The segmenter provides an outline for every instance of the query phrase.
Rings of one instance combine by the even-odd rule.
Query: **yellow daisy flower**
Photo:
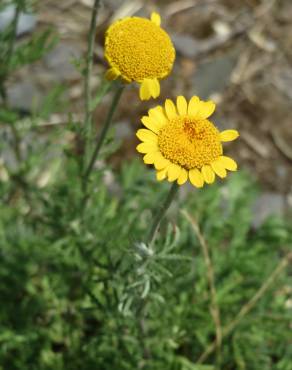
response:
[[[237,171],[237,163],[231,158],[223,155],[222,142],[235,140],[239,135],[236,130],[227,130],[220,132],[208,118],[212,115],[215,109],[215,104],[211,101],[201,101],[197,96],[193,96],[188,103],[183,96],[177,96],[176,106],[170,98],[165,101],[164,108],[160,106],[149,110],[148,116],[144,116],[141,121],[147,129],[138,129],[137,136],[142,142],[137,147],[138,152],[143,153],[145,163],[154,165],[157,171],[157,180],[160,181],[167,178],[170,182],[176,181],[180,185],[184,184],[188,179],[197,188],[203,187],[204,183],[210,184],[214,182],[216,174],[221,178],[225,178],[227,174],[226,170],[233,171]]]
[[[128,17],[113,23],[108,29],[106,33],[105,44],[105,56],[110,66],[106,73],[107,79],[114,80],[121,77],[124,82],[129,83],[136,80],[140,85],[140,96],[141,100],[149,100],[151,97],[156,98],[160,95],[160,85],[159,80],[168,76],[172,69],[175,58],[175,50],[169,36],[160,26],[160,16],[156,13],[152,13],[151,20],[138,17]]]

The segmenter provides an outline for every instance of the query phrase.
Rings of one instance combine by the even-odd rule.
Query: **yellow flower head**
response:
[[[144,162],[147,164],[154,164],[157,171],[157,180],[162,180],[166,178],[171,182],[176,180],[179,185],[184,184],[188,179],[197,188],[203,187],[204,183],[210,184],[214,182],[216,175],[224,179],[227,174],[226,170],[233,171],[237,171],[237,165],[235,161],[229,157],[223,155],[222,142],[235,140],[239,135],[236,130],[227,130],[220,132],[208,118],[211,116],[215,109],[215,104],[211,101],[201,101],[197,96],[193,96],[188,103],[183,96],[178,96],[176,106],[170,99],[166,99],[164,108],[160,106],[149,110],[148,115],[142,118],[142,122],[146,128],[137,130],[137,136],[142,142],[137,147],[137,151],[144,154]]]
[[[169,36],[160,26],[160,16],[156,13],[152,13],[151,20],[138,17],[130,17],[117,21],[110,26],[106,33],[105,46],[105,56],[110,66],[106,74],[107,79],[112,80],[121,77],[124,82],[130,82],[135,81],[140,83],[140,96],[141,100],[149,100],[151,97],[156,98],[160,95],[160,85],[159,80],[168,76],[172,69],[175,57],[175,50]]]

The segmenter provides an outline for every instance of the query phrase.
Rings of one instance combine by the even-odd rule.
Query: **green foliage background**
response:
[[[159,236],[152,249],[143,244],[152,217],[151,213],[167,194],[169,184],[156,182],[153,171],[147,169],[136,159],[113,171],[105,159],[117,148],[110,137],[102,153],[103,164],[94,171],[89,184],[90,197],[86,208],[81,207],[83,195],[80,177],[80,160],[71,142],[61,140],[65,135],[78,135],[80,122],[73,122],[69,116],[67,126],[48,133],[43,140],[37,140],[40,120],[48,116],[60,102],[62,90],[58,86],[45,100],[41,108],[25,119],[6,104],[4,93],[0,110],[1,123],[12,133],[12,141],[1,141],[1,151],[15,156],[15,167],[1,163],[0,207],[0,370],[142,369],[157,370],[210,370],[218,368],[226,370],[292,370],[291,319],[291,276],[285,268],[262,297],[223,340],[220,357],[214,351],[201,365],[198,359],[215,338],[215,327],[210,311],[211,305],[206,266],[201,246],[191,225],[180,211],[185,210],[197,221],[209,247],[216,280],[217,298],[223,327],[227,326],[267,280],[283,256],[291,250],[291,227],[288,220],[272,217],[256,231],[252,226],[252,204],[259,191],[256,185],[246,173],[233,174],[225,181],[198,191],[182,192],[170,210],[168,218],[162,223]],[[6,79],[15,69],[40,57],[54,44],[52,34],[47,31],[15,49],[9,64],[1,67],[1,90],[5,91]],[[5,55],[11,36],[10,30],[1,36],[1,52]],[[16,146],[23,140],[31,142],[20,157]],[[109,89],[102,85],[94,100],[95,105]],[[42,179],[49,175],[49,182],[43,185]]]

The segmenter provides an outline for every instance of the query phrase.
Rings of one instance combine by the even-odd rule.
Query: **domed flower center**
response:
[[[115,67],[129,80],[141,81],[145,79],[157,78],[160,79],[167,76],[171,72],[175,57],[175,51],[169,36],[164,30],[151,21],[143,18],[135,17],[124,19],[113,24],[108,30],[106,35],[105,50],[105,56],[112,67]]]
[[[196,168],[200,169],[205,165],[207,165],[218,158],[223,152],[218,130],[209,120],[196,120],[190,117],[186,116],[184,117],[178,117],[169,121],[166,125],[162,127],[158,134],[158,145],[160,150],[164,157],[188,170]]]

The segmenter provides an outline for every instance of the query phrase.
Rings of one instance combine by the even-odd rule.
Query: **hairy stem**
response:
[[[95,162],[97,158],[108,131],[111,124],[114,113],[117,107],[124,88],[124,86],[120,85],[118,89],[117,89],[115,93],[107,116],[105,122],[98,140],[97,141],[94,151],[92,155],[88,166],[84,174],[84,179],[87,180],[93,168]]]
[[[17,28],[22,7],[22,1],[18,1],[16,6],[14,16],[10,26],[11,27],[11,31],[8,48],[4,63],[3,62],[5,72],[3,73],[2,78],[0,75],[1,94],[3,101],[4,106],[8,109],[7,94],[6,96],[5,82],[9,74],[11,67],[11,62],[15,47],[17,32]],[[15,154],[16,160],[21,163],[21,159],[20,138],[18,132],[14,125],[9,125],[14,140],[14,144],[13,146]]]
[[[79,138],[78,136],[80,149],[82,154],[79,159],[79,163],[81,176],[81,182],[82,180],[82,175],[86,161],[88,150],[88,140],[92,131],[92,114],[91,103],[92,99],[91,84],[91,79],[93,63],[94,48],[97,19],[98,9],[100,4],[100,0],[95,0],[92,9],[90,26],[88,35],[87,46],[86,62],[84,74],[84,106],[85,112],[83,124],[80,127]]]
[[[11,60],[15,47],[16,38],[17,32],[17,28],[21,10],[21,4],[22,3],[18,2],[16,7],[14,16],[11,27],[12,27],[10,43],[7,55],[6,61],[8,70],[9,70]]]
[[[93,62],[93,57],[95,37],[97,18],[97,14],[100,2],[100,0],[95,0],[93,7],[92,12],[90,27],[88,37],[88,48],[86,62],[85,77],[84,81],[85,99],[85,113],[84,128],[86,132],[86,138],[91,129],[92,119],[92,113],[90,107],[92,98],[91,93],[91,78]]]
[[[115,92],[114,96],[105,121],[102,130],[98,139],[96,143],[96,145],[88,165],[83,175],[83,184],[84,202],[86,202],[87,196],[87,190],[88,180],[93,169],[94,164],[99,154],[100,150],[108,132],[110,126],[116,109],[120,100],[122,93],[124,89],[124,85],[119,85]]]
[[[160,223],[169,207],[176,194],[178,190],[178,185],[175,181],[170,189],[168,194],[163,204],[159,207],[157,212],[155,216],[154,217],[152,224],[147,237],[146,242],[147,244],[151,244],[154,240],[155,238],[156,232],[160,224]]]
[[[21,2],[17,2],[13,19],[9,27],[10,28],[9,33],[9,41],[7,53],[5,57],[4,56],[3,67],[3,71],[1,74],[0,78],[1,92],[1,97],[2,95],[4,102],[6,99],[6,92],[4,86],[5,81],[8,75],[9,75],[11,64],[11,60],[14,52],[16,40],[17,32],[17,28],[21,11],[22,7],[22,3]]]

